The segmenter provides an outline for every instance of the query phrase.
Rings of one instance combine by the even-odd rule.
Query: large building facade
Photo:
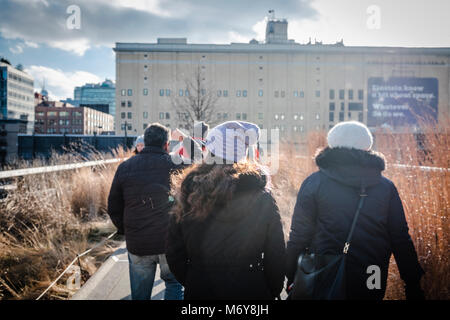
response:
[[[31,134],[33,132],[34,122],[34,81],[32,77],[19,68],[16,68],[5,62],[0,62],[0,119],[15,119],[28,121],[27,126],[27,133]]]
[[[116,101],[117,109],[115,119],[117,134],[141,134],[149,122],[159,122],[172,128],[183,126],[181,116],[174,107],[173,100],[186,94],[185,88],[186,78],[192,77],[199,68],[204,82],[213,89],[218,98],[212,122],[218,123],[223,121],[237,119],[254,122],[264,129],[279,129],[282,137],[303,140],[311,130],[327,130],[340,121],[357,120],[365,123],[372,128],[388,126],[396,130],[418,130],[416,116],[430,116],[441,121],[450,110],[450,48],[347,47],[341,42],[332,45],[314,44],[299,44],[287,39],[287,21],[271,19],[267,25],[265,43],[260,43],[254,40],[247,44],[233,43],[226,45],[202,44],[188,44],[185,38],[175,39],[158,39],[158,43],[116,43]]]

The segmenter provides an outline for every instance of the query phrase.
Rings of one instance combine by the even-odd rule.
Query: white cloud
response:
[[[14,54],[21,54],[23,51],[23,46],[20,44],[18,44],[14,47],[10,47],[9,50]]]
[[[248,43],[251,39],[240,34],[234,31],[229,31],[228,34],[228,41],[226,42],[230,43],[234,42],[235,43]]]
[[[314,44],[314,38],[325,43],[334,43],[344,38],[344,45],[353,46],[404,46],[409,47],[450,46],[450,20],[446,17],[450,9],[450,1],[440,0],[429,2],[405,0],[379,0],[375,1],[369,0],[343,0],[339,1],[331,0],[315,0],[310,5],[319,13],[318,17],[306,19],[289,19],[289,37],[300,43],[307,43],[310,36]],[[370,5],[377,5],[380,10],[380,29],[371,29],[367,28],[367,22],[371,14],[366,11]]]
[[[49,68],[50,67],[32,65],[24,71],[26,72],[34,77],[35,90],[40,91],[45,79],[45,87],[52,99],[61,100],[69,97],[73,97],[73,93],[74,87],[83,85],[86,83],[97,83],[102,81],[102,79],[96,75],[86,71],[64,72],[62,70]]]
[[[58,41],[51,41],[47,44],[52,47],[66,51],[68,51],[76,54],[80,56],[83,56],[86,51],[87,50],[91,47],[90,45],[90,41],[86,39],[76,39],[78,40]]]
[[[106,3],[120,8],[129,8],[141,11],[149,12],[149,13],[165,17],[173,17],[173,12],[161,8],[161,0],[102,0]]]
[[[252,30],[256,33],[256,35],[255,39],[258,41],[264,41],[265,39],[265,34],[267,21],[267,17],[265,17],[265,18],[258,22],[252,26]]]
[[[36,48],[40,47],[39,46],[37,43],[30,41],[25,41],[25,45],[29,47]]]

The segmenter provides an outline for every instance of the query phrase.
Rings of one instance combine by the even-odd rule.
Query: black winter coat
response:
[[[423,271],[419,264],[413,243],[408,233],[408,228],[400,198],[396,188],[392,182],[380,174],[386,168],[383,156],[374,152],[342,148],[325,148],[315,159],[320,170],[309,176],[303,183],[299,191],[291,225],[291,230],[287,247],[287,272],[288,283],[293,283],[298,256],[308,247],[310,251],[322,254],[338,254],[342,252],[359,200],[359,193],[361,186],[365,186],[368,195],[359,216],[348,253],[347,264],[347,295],[349,299],[382,299],[385,294],[390,256],[393,252],[401,277],[408,286],[417,288]],[[381,268],[381,289],[368,290],[366,282],[373,271],[368,275],[367,268],[373,264]]]
[[[234,196],[226,207],[211,213],[205,220],[201,221],[186,217],[177,223],[174,215],[171,220],[169,229],[168,246],[166,253],[168,264],[175,277],[185,288],[185,299],[189,300],[212,299],[247,299],[272,299],[280,294],[284,283],[285,243],[278,207],[273,197],[264,187],[266,183],[265,176],[261,176],[250,178],[248,174],[245,179],[240,176]]]
[[[108,199],[108,212],[112,221],[117,228],[119,234],[124,234],[128,252],[140,256],[161,254],[165,253],[165,247],[166,243],[171,203],[169,199],[170,185],[170,175],[177,166],[173,163],[169,154],[161,148],[146,146],[141,152],[119,165],[114,177]]]

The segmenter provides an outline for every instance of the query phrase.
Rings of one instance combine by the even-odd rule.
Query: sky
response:
[[[51,98],[58,100],[73,96],[74,87],[86,83],[101,82],[106,78],[115,80],[115,55],[112,49],[116,42],[155,42],[160,37],[186,37],[189,43],[203,43],[226,44],[233,42],[247,42],[253,39],[263,41],[268,10],[273,9],[277,18],[286,18],[288,22],[288,37],[299,43],[307,43],[310,39],[332,44],[343,39],[345,46],[450,47],[450,0],[244,0],[50,0],[0,0],[0,55],[6,58],[14,65],[21,63],[34,78],[36,90],[40,91],[44,81]],[[79,9],[79,13],[73,10],[73,4]]]

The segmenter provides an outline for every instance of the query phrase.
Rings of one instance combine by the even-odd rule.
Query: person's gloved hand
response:
[[[406,299],[409,300],[425,300],[425,296],[423,291],[421,288],[419,283],[415,284],[409,284],[405,286],[405,291]]]

